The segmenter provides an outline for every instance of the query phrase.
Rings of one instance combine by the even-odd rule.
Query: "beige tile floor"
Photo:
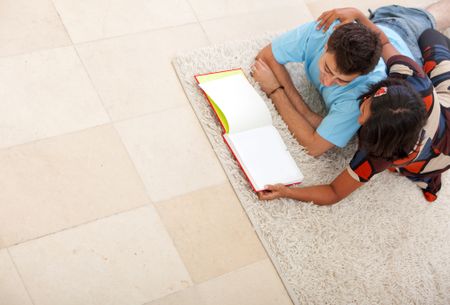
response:
[[[99,0],[82,1],[68,0],[0,0],[0,97],[3,105],[0,120],[0,305],[85,305],[254,304],[292,304],[281,282],[236,197],[180,86],[169,60],[176,54],[199,47],[291,28],[316,16],[322,10],[335,5],[335,1],[321,0],[117,0],[113,1]],[[343,6],[354,5],[364,9],[374,5],[372,1],[342,0]],[[376,6],[394,1],[376,0]],[[411,0],[413,5],[426,2]]]

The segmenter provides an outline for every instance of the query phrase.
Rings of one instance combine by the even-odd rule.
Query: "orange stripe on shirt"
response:
[[[366,180],[368,180],[372,173],[372,168],[369,162],[367,161],[366,161],[360,165],[354,172],[360,177]]]
[[[423,67],[424,71],[428,74],[430,72],[435,68],[436,64],[436,62],[432,60],[428,61],[426,61]]]
[[[433,102],[433,94],[431,94],[425,97],[423,97],[423,101],[425,105],[426,109],[426,110],[428,113],[430,109]]]
[[[427,161],[417,161],[419,162],[414,162],[404,167],[404,169],[405,169],[410,172],[415,174],[420,173],[420,172],[423,168]]]

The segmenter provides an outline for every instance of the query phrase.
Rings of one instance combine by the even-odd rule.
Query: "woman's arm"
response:
[[[392,56],[400,54],[396,48],[391,44],[388,38],[383,31],[379,28],[373,23],[359,10],[355,8],[340,8],[323,12],[318,18],[319,23],[317,29],[323,28],[325,32],[335,20],[338,19],[342,22],[334,28],[338,28],[344,24],[356,21],[366,26],[371,30],[377,34],[378,34],[382,45],[382,56],[384,61],[387,62]]]
[[[283,197],[290,198],[302,201],[311,201],[315,204],[320,205],[330,205],[338,202],[346,197],[359,187],[363,185],[363,183],[356,180],[350,175],[347,169],[338,176],[335,179],[330,185],[323,185],[300,188],[290,188],[281,184],[273,185],[269,185],[266,190],[258,193],[259,200],[270,200]]]

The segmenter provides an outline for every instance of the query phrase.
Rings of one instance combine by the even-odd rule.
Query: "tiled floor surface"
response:
[[[184,94],[169,61],[176,53],[208,45],[291,28],[316,16],[324,9],[337,4],[333,1],[271,0],[114,0],[0,0],[0,97],[2,104],[0,117],[0,305],[126,305],[292,304],[288,296],[229,184]],[[374,1],[341,1],[340,6],[356,5],[361,8],[374,7]],[[377,0],[376,7],[394,1]],[[423,0],[408,3],[423,5]]]

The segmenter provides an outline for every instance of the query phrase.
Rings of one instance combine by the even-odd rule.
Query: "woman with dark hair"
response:
[[[361,97],[359,122],[362,126],[358,132],[359,147],[349,165],[331,184],[299,188],[291,188],[281,185],[268,186],[266,190],[259,193],[259,198],[263,200],[286,197],[304,201],[312,201],[316,204],[323,205],[332,204],[339,201],[371,179],[374,175],[387,169],[398,172],[417,184],[422,190],[427,201],[434,201],[441,186],[441,173],[450,168],[450,40],[433,29],[426,30],[420,37],[418,43],[424,59],[423,69],[413,60],[400,54],[390,43],[387,37],[366,17],[358,9],[346,8],[325,12],[319,18],[321,27],[328,28],[337,18],[344,24],[355,21],[362,23],[380,35],[382,43],[382,56],[388,68],[389,78],[373,85],[367,93]]]

